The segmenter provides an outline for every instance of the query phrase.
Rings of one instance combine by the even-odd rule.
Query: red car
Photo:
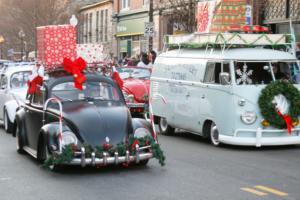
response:
[[[126,67],[118,69],[120,77],[123,81],[123,86],[122,90],[126,103],[130,110],[133,115],[140,115],[138,116],[144,115],[145,112],[148,107],[148,100],[150,85],[150,81],[151,69],[138,67],[134,66],[129,66],[131,67]]]

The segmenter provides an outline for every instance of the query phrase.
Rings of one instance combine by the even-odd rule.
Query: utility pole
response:
[[[149,0],[149,23],[153,23],[153,0]],[[149,37],[149,46],[148,48],[150,52],[153,48],[153,37],[151,34]],[[154,27],[153,28],[154,30]]]

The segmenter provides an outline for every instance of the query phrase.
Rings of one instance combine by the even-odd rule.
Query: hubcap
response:
[[[212,123],[211,128],[211,134],[210,132],[211,140],[212,144],[216,146],[219,145],[220,141],[219,143],[219,133],[217,127],[215,123]]]
[[[165,132],[166,131],[168,127],[167,120],[164,118],[160,118],[160,125],[162,132]]]

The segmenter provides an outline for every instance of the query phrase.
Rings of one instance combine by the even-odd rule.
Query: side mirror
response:
[[[220,84],[225,85],[229,85],[230,83],[230,77],[229,73],[225,72],[221,72],[219,75],[219,80]]]

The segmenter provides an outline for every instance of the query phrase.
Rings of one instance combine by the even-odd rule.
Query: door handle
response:
[[[205,99],[205,95],[203,93],[201,97],[203,99]]]

